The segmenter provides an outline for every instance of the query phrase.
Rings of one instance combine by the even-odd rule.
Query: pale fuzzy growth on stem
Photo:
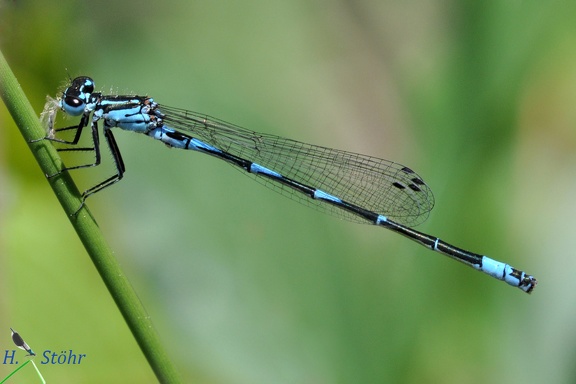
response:
[[[54,138],[55,136],[54,128],[54,124],[59,107],[60,108],[58,99],[55,99],[47,95],[47,100],[42,113],[41,112],[40,118],[42,125],[46,130],[48,138]]]

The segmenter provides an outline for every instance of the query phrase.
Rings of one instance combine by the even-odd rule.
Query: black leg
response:
[[[83,129],[88,125],[90,117],[90,113],[84,113],[78,125],[74,126],[67,127],[61,128],[57,128],[52,131],[57,132],[61,132],[76,129],[76,132],[73,141],[68,141],[52,137],[46,137],[45,139],[56,142],[71,145],[75,145],[79,142]],[[61,149],[64,150],[66,149]]]
[[[99,139],[99,135],[97,122],[92,122],[91,126],[93,147],[82,147],[60,148],[56,150],[61,151],[93,151],[95,154],[95,162],[76,166],[68,167],[62,169],[58,172],[52,175],[47,175],[48,179],[54,177],[65,171],[83,168],[87,168],[96,166],[100,165],[101,161],[101,157]],[[50,140],[71,145],[76,145],[78,142],[83,128],[82,124],[84,121],[84,117],[82,121],[78,126],[76,135],[74,139],[70,142],[65,141],[61,140],[50,139]],[[68,127],[59,130],[73,129],[73,127]]]
[[[116,169],[116,174],[108,178],[86,190],[82,194],[82,200],[81,204],[73,215],[75,216],[81,209],[84,205],[87,198],[92,195],[112,185],[122,179],[125,169],[124,163],[117,144],[112,132],[110,128],[105,128],[104,135],[108,146],[113,156]],[[96,145],[97,161],[100,162],[100,156],[99,145]]]

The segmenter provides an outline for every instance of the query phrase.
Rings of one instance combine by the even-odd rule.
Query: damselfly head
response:
[[[61,98],[60,107],[68,114],[72,116],[79,116],[84,112],[86,104],[90,103],[91,96],[94,91],[94,82],[91,78],[82,76],[84,77],[78,77],[74,79],[69,87],[65,89]]]

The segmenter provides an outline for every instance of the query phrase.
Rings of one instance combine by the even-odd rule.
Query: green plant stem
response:
[[[106,242],[93,217],[85,206],[76,216],[75,213],[81,203],[80,193],[69,174],[65,172],[49,179],[49,183],[65,211],[78,235],[141,349],[160,382],[165,383],[180,383],[179,376],[162,345],[144,308],[113,255],[112,251]],[[62,161],[51,143],[45,140],[31,142],[45,137],[45,132],[41,125],[37,116],[18,83],[1,51],[0,54],[0,95],[29,146],[44,174],[49,175],[57,173],[62,166]]]
[[[1,384],[5,383],[6,381],[29,363],[30,363],[31,360],[27,360],[27,361],[18,367],[3,379],[0,383]]]

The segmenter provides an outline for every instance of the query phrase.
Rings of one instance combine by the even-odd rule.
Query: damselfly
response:
[[[49,127],[47,139],[69,145],[59,151],[94,151],[95,159],[93,163],[64,168],[52,178],[64,171],[100,165],[101,159],[98,122],[102,121],[105,140],[112,154],[116,171],[113,175],[83,192],[81,210],[86,198],[121,180],[126,169],[112,131],[115,127],[125,130],[144,134],[162,142],[169,147],[198,151],[221,159],[248,173],[264,184],[289,197],[324,211],[352,221],[376,225],[392,230],[432,250],[443,254],[529,293],[538,282],[534,277],[505,263],[455,247],[435,237],[409,228],[424,221],[434,204],[433,194],[422,178],[409,168],[397,163],[364,155],[307,144],[273,135],[254,132],[203,114],[158,104],[152,98],[145,96],[106,95],[94,91],[94,81],[88,77],[77,77],[58,99],[49,99],[43,115]],[[62,128],[54,128],[55,115],[58,109],[71,116],[81,116],[78,125]],[[93,147],[81,148],[77,146],[83,130],[87,125],[91,127]],[[74,132],[74,138],[68,141],[57,138],[55,133],[69,130]]]
[[[23,339],[19,334],[19,333],[14,330],[10,328],[11,332],[11,336],[13,341],[17,347],[27,352],[29,354],[26,356],[36,356],[36,355]]]
[[[11,336],[13,341],[17,347],[29,353],[25,356],[31,356],[32,359],[28,360],[24,363],[20,365],[5,377],[0,383],[3,383],[18,372],[21,369],[25,367],[28,363],[32,363],[32,364],[42,383],[46,384],[46,382],[40,371],[35,363],[33,359],[36,355],[33,351],[23,339],[18,332],[11,328],[10,327],[11,332]],[[14,364],[18,365],[18,361]]]

